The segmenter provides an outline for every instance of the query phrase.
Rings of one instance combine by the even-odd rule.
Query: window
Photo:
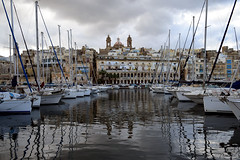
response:
[[[229,58],[227,61],[227,64],[231,64],[231,60]]]

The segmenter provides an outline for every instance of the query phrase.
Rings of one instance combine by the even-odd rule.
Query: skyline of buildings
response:
[[[59,62],[61,58],[63,71],[67,82],[71,84],[75,83],[80,84],[85,84],[90,82],[95,83],[125,84],[158,83],[162,83],[165,81],[169,81],[178,80],[180,76],[180,70],[184,64],[188,53],[190,53],[190,58],[183,72],[183,79],[190,81],[201,81],[203,78],[203,57],[204,49],[194,49],[194,53],[186,48],[183,52],[181,48],[176,50],[170,49],[166,46],[162,47],[158,52],[150,48],[143,48],[135,49],[132,44],[133,40],[130,34],[127,38],[126,46],[121,42],[120,38],[112,45],[111,37],[108,35],[106,39],[106,47],[103,49],[99,49],[99,53],[95,50],[84,45],[81,49],[66,49],[65,47],[61,47],[62,57],[58,46],[55,47]],[[39,51],[40,57],[40,82],[45,81],[45,83],[56,83],[65,82],[65,80],[62,76],[57,60],[53,52],[53,48],[49,47],[48,49],[41,50]],[[216,67],[213,74],[213,80],[219,80],[230,81],[233,74],[237,67],[238,59],[238,52],[226,46],[223,48]],[[33,71],[30,62],[28,58],[27,51],[23,51],[21,54],[26,72],[27,72],[30,82],[34,83]],[[210,72],[217,53],[215,50],[207,50],[207,63],[208,75]],[[0,78],[3,81],[0,83],[6,83],[7,79],[9,79],[10,67],[5,67],[9,69],[5,69],[1,70],[2,74]],[[29,51],[36,73],[37,67],[36,68],[37,60],[36,51],[31,49]],[[19,68],[20,82],[25,82],[21,67]],[[3,68],[8,63],[2,59],[1,63]],[[180,53],[184,55],[179,62],[179,57]],[[239,71],[236,78],[239,79]],[[10,71],[14,71],[13,67]],[[105,73],[101,72],[103,69]]]

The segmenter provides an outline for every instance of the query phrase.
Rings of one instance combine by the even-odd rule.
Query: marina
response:
[[[171,95],[154,93],[148,89],[110,89],[106,92],[102,92],[74,99],[61,99],[60,104],[46,105],[40,106],[40,109],[33,109],[31,114],[23,115],[1,115],[0,136],[0,160],[9,159],[239,159],[240,132],[238,119],[232,114],[205,114],[203,105],[200,105],[193,102],[181,102]]]
[[[33,2],[8,0],[1,0],[2,10],[5,21],[1,27],[3,31],[0,47],[5,53],[0,53],[0,159],[46,159],[127,160],[153,160],[160,159],[164,160],[211,159],[215,160],[240,159],[240,74],[239,47],[236,22],[239,14],[239,3],[235,0],[227,2],[219,2],[204,0],[190,4],[184,1],[172,3],[159,1],[154,3],[141,0],[137,3],[124,0],[107,4],[95,0],[91,2],[79,1],[57,1],[53,0],[48,2],[37,0]],[[121,4],[127,12],[122,12]],[[174,9],[175,14],[168,14]],[[6,35],[7,29],[11,33]],[[113,11],[119,14],[114,15]],[[121,41],[124,36],[125,40]]]

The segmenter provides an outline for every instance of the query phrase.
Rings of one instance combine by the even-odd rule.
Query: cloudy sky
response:
[[[58,25],[61,25],[62,45],[67,48],[67,30],[72,29],[73,40],[80,47],[86,44],[90,47],[99,51],[99,48],[105,48],[107,34],[112,38],[112,44],[114,44],[119,36],[121,42],[126,45],[127,35],[131,35],[133,42],[133,46],[137,48],[144,47],[159,50],[167,40],[169,30],[171,30],[171,48],[175,48],[178,38],[179,33],[181,33],[181,46],[183,46],[189,27],[192,21],[192,17],[195,16],[195,24],[197,23],[204,0],[114,0],[39,0],[39,5],[47,25],[54,44],[58,46]],[[208,19],[208,26],[207,49],[218,50],[222,36],[234,2],[234,0],[209,0]],[[35,0],[13,0],[15,4],[28,45],[30,49],[35,49],[36,44],[35,23]],[[1,3],[0,14],[1,21],[0,26],[0,55],[9,56],[9,36],[10,32],[2,4]],[[234,29],[235,26],[238,36],[240,33],[240,5],[238,2],[236,7],[224,45],[236,48]],[[205,9],[199,25],[196,37],[195,48],[203,48],[204,27]],[[23,50],[24,46],[18,25],[16,20],[14,21],[16,38],[19,44],[20,49]],[[50,44],[40,16],[39,17],[39,31],[44,33],[45,40],[44,44],[44,48]],[[4,0],[9,14],[10,14],[10,0]],[[191,39],[189,37],[186,48],[189,47]],[[192,37],[192,28],[190,35]]]

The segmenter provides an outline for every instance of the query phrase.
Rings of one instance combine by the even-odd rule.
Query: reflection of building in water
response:
[[[109,92],[109,100],[101,99],[96,99],[97,103],[96,103],[98,110],[97,108],[98,113],[97,114],[100,120],[100,122],[106,125],[107,135],[111,135],[116,132],[116,128],[119,130],[123,130],[128,127],[128,138],[131,138],[133,135],[133,130],[135,123],[136,120],[139,119],[144,122],[147,121],[152,121],[152,119],[154,115],[153,104],[151,99],[151,95],[149,94],[149,90],[145,89],[137,90],[122,89],[118,91],[114,91],[114,90]]]
[[[41,116],[41,121],[35,126],[27,125],[19,128],[18,136],[10,136],[7,132],[0,144],[0,158],[5,157],[12,159],[47,159],[76,159],[86,154],[88,158],[92,156],[91,151],[103,153],[105,157],[112,153],[119,155],[120,160],[125,158],[120,157],[123,153],[116,149],[127,147],[127,156],[137,156],[128,151],[136,150],[137,154],[149,155],[159,157],[159,155],[164,153],[167,158],[172,157],[188,159],[239,159],[240,133],[237,120],[234,116],[205,116],[203,110],[189,111],[177,108],[177,104],[170,106],[169,97],[163,95],[151,93],[147,90],[142,89],[134,90],[121,89],[106,92],[107,96],[92,96],[87,99],[70,100],[60,105],[44,106],[40,108]],[[77,153],[79,157],[71,157]]]

